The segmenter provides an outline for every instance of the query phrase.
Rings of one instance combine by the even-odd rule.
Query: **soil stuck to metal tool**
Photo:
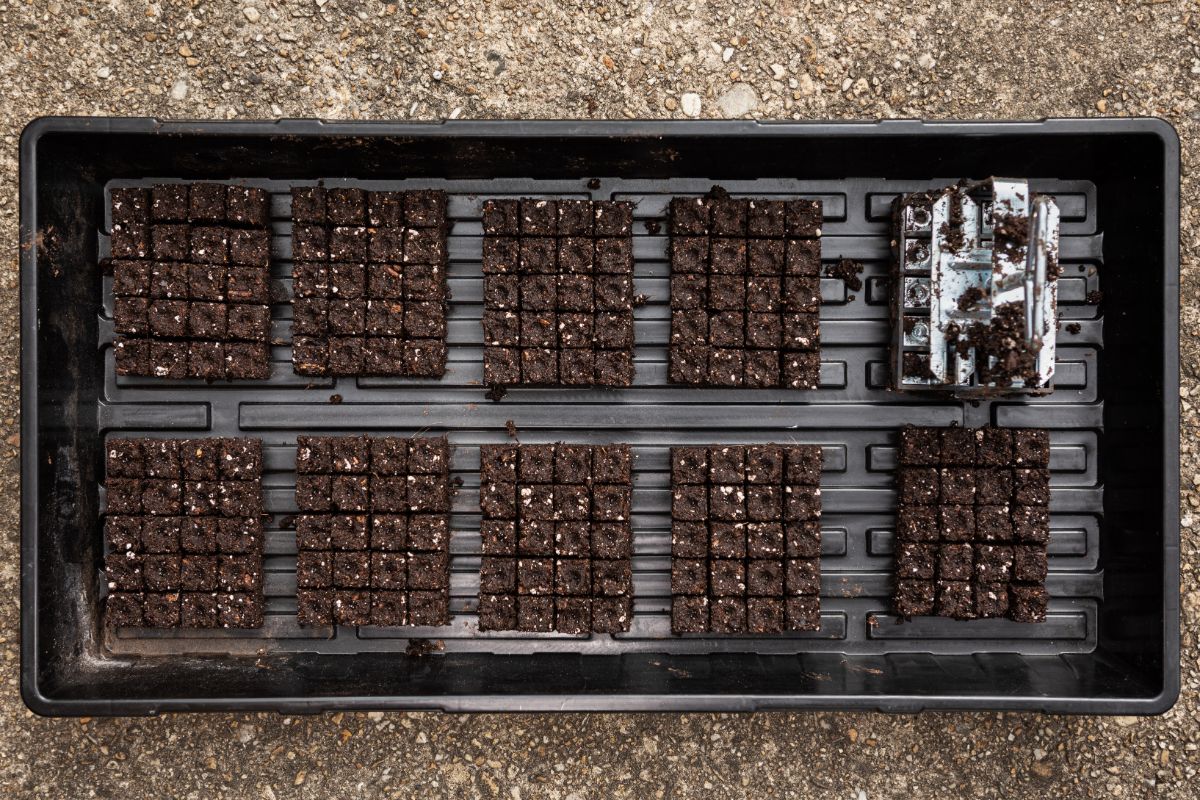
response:
[[[978,373],[981,383],[1005,387],[1011,386],[1017,381],[1023,381],[1028,388],[1035,388],[1039,386],[1037,366],[1038,349],[1027,347],[1024,335],[1024,309],[1020,303],[1009,303],[997,307],[990,324],[975,323],[967,327],[965,336],[957,336],[958,331],[947,331],[948,340],[956,342],[956,349],[963,357],[974,347]]]
[[[965,312],[975,310],[978,306],[981,300],[985,298],[984,292],[978,287],[971,287],[962,293],[957,304],[959,310]]]
[[[948,222],[942,225],[939,233],[946,245],[954,252],[959,252],[965,247],[965,236],[963,231],[964,221],[959,186],[954,186],[946,193],[949,198]]]

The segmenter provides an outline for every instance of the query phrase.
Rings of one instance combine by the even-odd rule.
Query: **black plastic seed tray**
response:
[[[45,119],[29,125],[21,142],[22,432],[22,689],[29,707],[50,714],[141,714],[184,709],[275,709],[291,713],[338,708],[431,708],[458,710],[865,708],[872,709],[977,708],[1149,714],[1169,708],[1178,692],[1178,141],[1172,128],[1158,120],[1058,120],[1026,123],[462,122],[431,124]],[[1036,191],[1052,193],[1063,210],[1057,391],[1047,397],[958,403],[887,391],[889,204],[899,193],[990,175],[1029,177]],[[110,286],[97,264],[107,251],[107,194],[113,187],[173,180],[239,181],[271,190],[274,242],[273,370],[268,382],[205,383],[114,376]],[[104,438],[111,435],[261,437],[266,451],[266,626],[260,631],[106,631],[100,623]],[[817,391],[702,389],[667,385],[668,273],[665,210],[669,196],[704,193],[718,183],[734,195],[819,198],[824,201],[823,258],[860,258],[866,266],[862,291],[823,279],[821,388]],[[455,447],[452,468],[462,482],[452,513],[452,623],[434,629],[302,628],[295,623],[295,539],[283,522],[294,510],[294,443],[298,432],[446,433]],[[1053,479],[1048,618],[1044,624],[926,618],[902,624],[889,614],[895,432],[905,424],[1033,426],[1051,429]],[[291,374],[289,187],[320,181],[374,188],[442,188],[451,194],[449,369],[441,379],[310,379]],[[474,611],[479,569],[478,444],[504,441],[510,419],[524,442],[630,442],[634,451],[635,615],[627,635],[478,633]],[[533,195],[635,201],[635,290],[648,298],[636,311],[636,381],[629,389],[514,389],[498,404],[481,387],[481,202],[488,197]],[[698,443],[806,442],[824,446],[822,624],[818,632],[765,637],[674,637],[669,633],[669,448]]]

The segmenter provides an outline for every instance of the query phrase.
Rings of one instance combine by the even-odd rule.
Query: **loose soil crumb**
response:
[[[1073,335],[1078,335],[1081,331],[1081,325],[1077,322],[1073,322],[1065,326],[1065,330],[1069,333]]]
[[[421,657],[444,649],[444,642],[441,640],[430,640],[422,638],[410,639],[406,648],[406,655],[412,657]]]
[[[859,291],[864,287],[860,276],[864,268],[864,264],[860,261],[842,258],[836,264],[826,268],[826,276],[841,279],[849,291]]]
[[[975,287],[970,287],[960,296],[957,305],[959,310],[965,312],[971,311],[977,309],[980,301],[984,299],[985,295],[981,288]]]
[[[660,233],[662,228],[662,225],[660,221],[656,219],[647,219],[644,224],[647,231],[650,235],[656,235]]]
[[[513,420],[509,419],[505,421],[505,428],[507,435],[511,438],[516,439],[518,436],[518,430]]]
[[[1103,299],[1103,292],[1099,290],[1091,290],[1086,296],[1086,303],[1093,305],[1099,305]]]
[[[486,398],[494,402],[498,402],[504,398],[507,394],[507,387],[497,384],[490,387],[486,394]]]

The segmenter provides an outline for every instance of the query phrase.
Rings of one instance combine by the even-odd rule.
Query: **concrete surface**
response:
[[[1195,445],[1200,337],[1195,163],[1200,90],[1199,7],[1195,2],[997,2],[944,0],[910,5],[894,2],[564,2],[539,10],[523,0],[389,6],[367,0],[182,2],[0,0],[0,226],[5,244],[0,270],[0,426],[2,540],[0,544],[0,654],[0,796],[241,798],[454,796],[667,798],[689,796],[850,797],[1198,796],[1200,757],[1200,591],[1197,587],[1200,458]],[[1185,599],[1182,698],[1171,713],[1156,719],[1070,718],[1012,714],[927,714],[912,718],[854,714],[530,716],[338,715],[297,719],[274,716],[193,716],[124,720],[42,720],[26,712],[18,696],[17,427],[17,139],[28,120],[49,113],[221,118],[291,116],[339,118],[756,116],[764,118],[997,117],[1161,114],[1177,126],[1183,141],[1183,576]]]

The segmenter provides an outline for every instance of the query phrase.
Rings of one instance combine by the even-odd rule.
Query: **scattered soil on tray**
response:
[[[497,384],[490,387],[485,396],[490,400],[494,402],[498,402],[506,396],[507,392],[507,387]]]
[[[660,221],[656,219],[647,219],[644,223],[647,232],[652,235],[656,235],[660,233],[662,228],[662,225]]]
[[[1081,325],[1077,322],[1073,322],[1065,326],[1065,330],[1069,333],[1075,335],[1079,334],[1081,331]]]
[[[513,420],[509,419],[505,421],[505,429],[508,436],[514,439],[518,438],[518,430]]]
[[[836,264],[826,268],[826,276],[841,279],[849,291],[859,291],[864,287],[860,276],[864,268],[863,263],[856,260],[841,258]]]
[[[1103,299],[1103,292],[1099,290],[1091,290],[1086,296],[1086,303],[1093,305],[1099,305]]]
[[[418,657],[425,656],[444,649],[444,642],[441,640],[430,640],[422,638],[417,638],[409,640],[406,650],[406,655],[412,657]]]

